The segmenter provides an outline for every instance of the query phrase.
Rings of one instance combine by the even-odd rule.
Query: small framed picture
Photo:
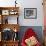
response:
[[[37,8],[24,8],[24,18],[27,19],[36,19],[37,17]]]
[[[9,15],[9,10],[2,10],[2,15]]]

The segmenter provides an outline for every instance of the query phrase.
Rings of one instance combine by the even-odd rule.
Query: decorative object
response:
[[[6,28],[3,30],[2,39],[2,40],[7,41],[12,39],[12,34],[13,34],[11,29],[10,28]]]
[[[18,32],[14,32],[13,40],[16,41],[14,40],[18,40]]]
[[[15,0],[15,8],[17,3],[16,1],[18,0]]]
[[[8,24],[8,19],[9,18],[5,19],[5,24]]]
[[[9,15],[9,10],[2,10],[2,15]]]
[[[37,17],[37,8],[24,8],[24,18],[27,19],[36,19]]]
[[[17,15],[17,11],[13,10],[10,10],[9,14],[12,15]]]

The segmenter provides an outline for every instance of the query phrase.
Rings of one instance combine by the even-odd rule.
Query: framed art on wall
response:
[[[37,17],[37,8],[24,8],[24,18],[27,19],[36,19]]]

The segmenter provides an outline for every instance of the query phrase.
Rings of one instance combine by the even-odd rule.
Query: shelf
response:
[[[12,29],[14,31],[16,29],[18,33],[19,29],[19,25],[17,24],[0,24],[1,30],[1,31],[6,28]]]
[[[18,46],[19,41],[18,43],[18,41],[13,42],[15,41],[10,41],[12,42],[8,41],[10,42],[5,41],[7,42],[2,42],[3,46]]]
[[[5,43],[14,43],[12,42],[16,43],[14,42],[19,42],[19,40],[14,40],[16,41],[9,40],[11,41],[2,41]]]
[[[13,9],[17,9],[16,10],[20,8],[18,7],[0,7],[1,10],[11,9],[9,10]]]
[[[19,7],[0,7],[0,14],[3,15],[7,15],[5,16],[10,15],[18,15]]]

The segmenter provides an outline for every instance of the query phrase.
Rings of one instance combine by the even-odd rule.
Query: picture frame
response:
[[[37,8],[24,8],[24,18],[27,19],[36,19],[37,17]]]
[[[9,15],[9,10],[2,10],[2,15]]]

